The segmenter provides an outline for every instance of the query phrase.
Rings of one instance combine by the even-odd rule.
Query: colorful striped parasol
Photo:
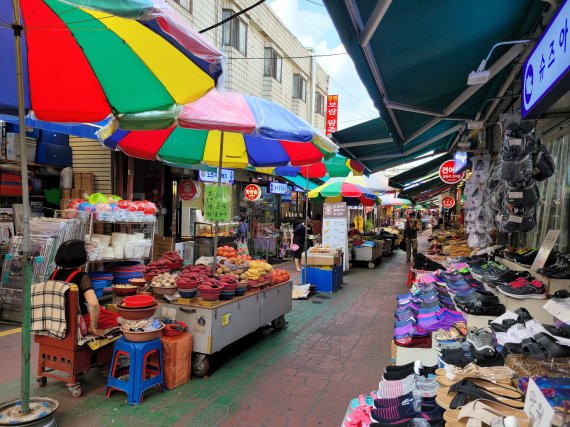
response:
[[[360,204],[364,206],[373,206],[379,204],[379,199],[377,195],[371,191],[357,184],[351,183],[342,178],[330,178],[327,182],[313,190],[309,191],[308,196],[311,201],[315,203],[334,202],[345,202],[351,206],[356,206]]]

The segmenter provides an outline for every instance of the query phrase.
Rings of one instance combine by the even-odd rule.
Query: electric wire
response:
[[[231,20],[249,11],[265,2],[267,0],[260,0],[252,5],[240,11],[233,14],[227,18],[211,26],[206,28],[199,31],[199,33],[203,33],[211,30],[218,27]]]

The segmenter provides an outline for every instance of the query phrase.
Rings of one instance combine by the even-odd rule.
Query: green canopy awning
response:
[[[488,83],[471,86],[466,85],[468,74],[476,69],[496,43],[530,38],[540,22],[548,3],[541,0],[481,0],[469,2],[452,0],[388,0],[381,2],[366,0],[339,1],[335,0],[323,0],[344,45],[353,62],[362,81],[382,117],[333,134],[339,146],[364,163],[372,171],[384,169],[430,152],[448,151],[460,132],[465,131],[465,121],[474,119],[479,111],[484,113],[491,103],[485,102],[496,96],[508,74],[518,75],[518,63],[514,62],[527,46],[521,44],[496,47],[485,68],[491,72]]]
[[[411,169],[394,176],[389,179],[389,185],[395,188],[402,189],[422,178],[434,174],[432,173],[438,172],[441,165],[444,162],[451,159],[451,155],[444,155]]]
[[[282,177],[280,178],[284,179],[305,190],[307,185],[307,179],[302,177]],[[318,187],[320,184],[316,184],[316,183],[309,179],[309,191],[314,189]]]

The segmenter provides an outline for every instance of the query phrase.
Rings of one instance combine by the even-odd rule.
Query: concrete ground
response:
[[[212,361],[213,368],[208,378],[194,379],[180,387],[162,394],[158,391],[146,392],[143,405],[127,406],[125,393],[115,392],[107,399],[104,394],[106,379],[96,368],[82,378],[83,397],[73,399],[63,384],[52,381],[44,388],[39,388],[32,379],[32,395],[43,395],[56,398],[61,403],[56,415],[60,426],[270,426],[338,426],[342,420],[350,399],[376,388],[384,366],[390,363],[395,295],[404,292],[409,265],[405,261],[405,253],[397,249],[391,257],[383,258],[377,269],[354,268],[345,276],[343,289],[335,294],[320,294],[307,300],[293,301],[293,309],[286,317],[288,324],[286,330],[263,329],[243,339],[217,355]],[[0,328],[0,402],[19,397],[20,353],[20,331],[12,328]],[[32,378],[37,364],[37,349],[34,345],[32,352]],[[278,267],[294,270],[292,262]],[[295,273],[296,284],[299,276]]]

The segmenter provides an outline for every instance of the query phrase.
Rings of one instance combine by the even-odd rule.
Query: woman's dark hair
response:
[[[70,240],[61,244],[55,256],[55,261],[58,266],[62,268],[75,268],[83,265],[88,261],[85,242],[81,240]]]
[[[247,217],[245,213],[242,213],[238,216],[240,217],[239,221],[241,222],[245,222],[247,219]]]

